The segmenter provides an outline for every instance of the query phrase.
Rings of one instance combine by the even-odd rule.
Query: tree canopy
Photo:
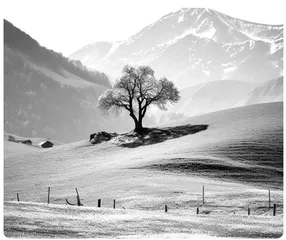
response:
[[[98,104],[103,113],[107,113],[110,111],[117,113],[123,109],[127,110],[134,121],[135,125],[134,131],[141,133],[144,129],[142,125],[142,121],[149,106],[154,105],[163,110],[167,110],[166,105],[169,103],[174,103],[178,102],[180,98],[178,89],[175,87],[173,82],[164,77],[157,80],[154,75],[154,70],[148,66],[140,66],[136,67],[127,65],[123,68],[122,75],[115,83],[113,89],[106,90],[100,97]]]

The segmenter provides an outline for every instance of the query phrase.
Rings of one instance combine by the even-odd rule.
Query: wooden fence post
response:
[[[79,194],[77,188],[75,188],[77,195],[77,205],[79,206],[83,206],[81,203]]]
[[[48,187],[48,205],[50,201],[50,187]]]
[[[77,196],[77,203],[75,204],[70,203],[67,198],[66,200],[67,204],[71,205],[75,205],[82,206],[84,205],[81,203],[79,194],[77,188],[75,188]]]
[[[169,211],[168,210],[167,205],[165,205],[165,212]]]
[[[17,201],[19,202],[20,201],[19,198],[19,194],[17,192]]]
[[[277,215],[276,214],[276,204],[274,204],[273,212],[273,216]]]
[[[98,199],[98,206],[100,209],[101,205],[101,199]]]
[[[271,202],[270,189],[269,192],[269,208],[271,208]]]
[[[203,184],[202,192],[203,200],[203,205],[205,203],[204,198],[204,186]]]
[[[113,204],[113,208],[114,210],[116,205],[114,204],[116,204],[116,200],[114,199]]]
[[[197,207],[197,214],[199,214],[199,207]]]

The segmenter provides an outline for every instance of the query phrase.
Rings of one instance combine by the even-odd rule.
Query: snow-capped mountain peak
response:
[[[71,58],[78,59],[88,66],[94,67],[117,77],[125,64],[146,64],[151,65],[159,76],[166,76],[174,81],[181,89],[200,83],[221,79],[244,80],[244,81],[261,82],[282,76],[283,56],[283,25],[271,25],[255,23],[231,17],[212,9],[200,8],[183,8],[177,11],[167,14],[129,38],[119,43],[99,44],[93,45],[87,49],[83,48],[71,55]]]

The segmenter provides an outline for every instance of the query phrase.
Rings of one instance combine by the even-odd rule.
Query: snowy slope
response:
[[[190,118],[183,122],[173,124],[176,126],[182,124],[209,124],[208,129],[198,133],[168,140],[160,143],[130,148],[116,146],[111,142],[105,142],[95,145],[90,144],[88,140],[27,153],[20,153],[16,156],[5,149],[4,173],[4,193],[5,201],[15,200],[18,191],[22,201],[46,202],[47,187],[51,187],[51,203],[65,204],[65,198],[75,203],[76,197],[74,187],[78,188],[84,206],[96,206],[98,198],[102,199],[102,207],[107,208],[112,207],[113,199],[117,200],[117,206],[129,209],[162,210],[165,203],[169,205],[171,211],[176,210],[183,211],[188,207],[193,206],[193,211],[201,202],[201,186],[205,185],[207,202],[216,205],[244,206],[267,206],[268,189],[280,191],[281,197],[279,201],[283,202],[283,103],[267,103],[220,111]],[[265,196],[265,202],[257,201],[258,193]],[[243,209],[242,214],[246,214],[247,210]],[[169,169],[162,168],[168,164]]]
[[[273,237],[278,238],[282,236],[283,232],[283,216],[255,216],[247,217],[238,214],[213,216],[197,215],[193,209],[187,211],[179,212],[172,210],[166,214],[162,209],[156,211],[136,210],[125,209],[117,207],[118,209],[90,207],[83,206],[79,207],[61,205],[30,202],[21,202],[21,204],[14,201],[4,202],[4,233],[7,238],[23,238],[28,239],[33,238],[40,239],[45,238],[54,239],[65,238],[72,239],[77,238],[100,239],[111,239],[148,240],[152,239],[173,240],[193,239],[218,240],[226,236],[239,238],[252,237],[258,237],[262,238]],[[211,233],[208,229],[212,229],[211,236],[207,235]],[[225,228],[226,225],[231,227]]]
[[[184,8],[178,11],[167,14],[156,22],[147,26],[127,40],[115,43],[104,43],[95,43],[83,48],[72,54],[71,58],[81,60],[89,66],[98,68],[105,71],[114,76],[118,76],[124,64],[150,64],[159,76],[166,76],[175,82],[181,89],[209,81],[220,79],[243,80],[253,82],[262,82],[279,77],[282,73],[283,47],[283,25],[269,25],[249,22],[231,17],[211,9],[195,8]],[[99,56],[97,52],[104,53]]]
[[[244,238],[279,238],[283,233],[283,103],[268,103],[227,110],[190,118],[184,122],[189,124],[205,123],[210,125],[208,129],[199,133],[169,140],[161,143],[133,148],[118,147],[109,142],[93,145],[86,141],[63,145],[48,149],[40,149],[22,152],[4,150],[4,232],[6,237],[45,238],[81,238],[166,239],[205,239],[205,235],[212,235],[208,238],[214,240],[214,236]],[[83,207],[66,205],[66,199],[76,204],[76,187],[78,190]],[[271,202],[277,204],[277,215],[273,217],[273,208],[268,207],[268,189],[271,189]],[[51,189],[50,204],[47,204],[47,188]],[[205,205],[202,204],[202,185],[205,191]],[[97,208],[97,199],[101,199],[101,208]],[[116,199],[116,209],[113,209],[113,199]],[[164,212],[164,205],[168,205],[168,213]],[[251,210],[251,216],[246,215],[249,206]],[[20,203],[16,201],[17,192],[20,197]],[[195,213],[199,206],[199,214]],[[205,234],[200,236],[194,234]]]
[[[268,81],[254,89],[249,95],[249,97],[245,104],[246,105],[247,105],[270,102],[276,102],[283,101],[283,77],[279,78]]]

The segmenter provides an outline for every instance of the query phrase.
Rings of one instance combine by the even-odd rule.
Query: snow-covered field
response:
[[[61,205],[32,203],[22,202],[24,203],[6,202],[4,211],[5,215],[4,219],[5,223],[4,233],[7,237],[44,238],[62,237],[65,238],[117,238],[138,239],[151,238],[184,239],[189,238],[191,233],[197,239],[199,237],[208,239],[207,236],[230,237],[266,237],[275,238],[280,237],[283,230],[282,217],[260,216],[234,215],[229,216],[221,214],[214,216],[204,215],[206,214],[197,215],[191,209],[188,211],[171,211],[166,213],[160,210],[154,211],[130,210],[101,208],[79,207],[74,207]]]
[[[70,144],[61,145],[50,149],[39,149],[32,151],[23,151],[18,154],[5,141],[4,150],[5,157],[4,166],[4,227],[6,236],[43,237],[123,237],[127,235],[131,238],[155,236],[165,238],[188,238],[190,233],[218,236],[255,237],[280,237],[283,232],[283,103],[269,103],[227,110],[191,118],[179,124],[210,124],[208,129],[195,134],[169,140],[156,144],[131,148],[120,147],[108,142],[92,146],[87,140]],[[76,203],[75,187],[78,189],[84,207],[65,206],[66,197],[71,202]],[[273,208],[268,208],[268,190],[271,190],[271,206],[277,203],[277,215],[272,217]],[[50,205],[47,207],[47,187],[51,187]],[[202,188],[203,184],[205,189],[205,203],[202,207]],[[99,197],[102,201],[102,209],[85,207],[96,207]],[[17,193],[25,203],[15,203]],[[164,213],[164,204],[168,205],[169,213]],[[112,209],[113,199],[116,199],[116,210]],[[200,205],[200,214],[196,216],[196,209]],[[247,216],[248,206],[251,210],[251,215]]]

